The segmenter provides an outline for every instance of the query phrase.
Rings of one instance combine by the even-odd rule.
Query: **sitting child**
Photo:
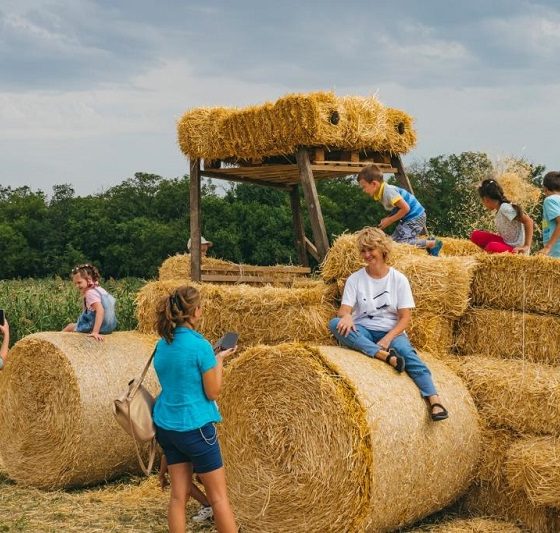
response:
[[[83,310],[76,323],[70,323],[62,331],[69,332],[87,333],[92,337],[100,341],[104,340],[102,334],[107,334],[112,332],[116,328],[117,324],[115,312],[115,298],[99,285],[100,274],[98,270],[95,266],[88,264],[84,264],[76,267],[72,270],[72,280],[74,284],[80,291],[83,297]]]
[[[9,346],[9,336],[10,334],[9,325],[6,319],[4,317],[4,323],[0,325],[0,331],[3,337],[1,346],[0,347],[0,371],[4,368],[7,358]]]

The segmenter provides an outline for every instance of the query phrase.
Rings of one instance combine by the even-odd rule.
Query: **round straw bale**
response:
[[[386,112],[387,116],[387,127],[384,141],[378,149],[382,151],[388,151],[394,153],[405,153],[411,150],[416,144],[416,133],[413,124],[413,118],[402,110],[391,108],[387,108]]]
[[[477,257],[477,266],[474,272],[472,286],[472,299],[475,306],[510,309],[540,313],[560,314],[560,265],[560,261],[552,257],[540,256],[525,256],[517,254],[482,254]]]
[[[548,506],[560,508],[560,439],[556,437],[527,437],[513,443],[509,448],[505,468],[509,485],[515,489],[524,491],[535,506]]]
[[[439,255],[448,256],[469,256],[476,255],[483,252],[480,247],[479,247],[471,241],[466,239],[461,239],[449,237],[440,237],[441,241],[443,242],[443,246]]]
[[[135,472],[139,469],[132,439],[115,421],[112,412],[112,403],[125,389],[129,381],[140,374],[154,346],[155,338],[134,332],[117,332],[107,336],[103,342],[98,342],[82,334],[55,332],[32,334],[17,342],[11,350],[10,363],[0,376],[0,395],[2,402],[0,413],[0,447],[8,476],[17,482],[42,488],[54,488],[92,484],[126,472]],[[157,393],[158,387],[154,372],[150,371],[144,383],[152,393]]]
[[[409,531],[408,533],[419,533],[428,531],[432,533],[522,533],[523,530],[514,523],[487,518],[471,518],[465,519],[459,518],[438,523],[432,523]]]
[[[292,340],[326,343],[335,343],[327,327],[328,322],[337,312],[327,299],[328,287],[323,283],[313,283],[300,287],[256,287],[245,285],[216,285],[207,283],[199,284],[189,283],[200,290],[202,298],[203,314],[198,330],[211,340],[216,340],[227,331],[236,331],[239,335],[239,347],[263,343],[275,344]],[[181,280],[168,280],[148,283],[138,293],[137,302],[138,329],[145,333],[155,333],[156,311],[161,298],[169,295],[179,286],[186,283]]]
[[[278,532],[390,530],[419,519],[446,506],[468,486],[478,458],[479,432],[476,409],[461,380],[442,363],[428,359],[436,383],[451,414],[451,420],[434,424],[414,383],[404,374],[398,375],[388,365],[351,350],[327,346],[317,347],[291,343],[272,347],[260,345],[247,350],[230,364],[226,373],[220,403],[224,421],[220,430],[230,492],[236,515],[244,530]]]
[[[471,356],[457,358],[459,365],[457,371],[465,382],[479,408],[481,414],[490,424],[500,427],[508,427],[520,433],[549,434],[560,436],[560,369],[545,365],[518,360],[505,360]]]
[[[560,365],[560,317],[508,310],[476,308],[468,310],[458,321],[456,331],[456,344],[459,352],[465,355],[470,355],[474,354],[489,357],[509,359],[523,359],[527,361],[555,365]]]

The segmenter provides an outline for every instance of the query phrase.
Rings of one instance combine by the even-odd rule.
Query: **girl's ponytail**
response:
[[[514,220],[519,220],[523,214],[523,210],[520,206],[509,201],[506,197],[502,187],[495,179],[484,179],[477,189],[481,198],[488,198],[495,201],[498,201],[500,205],[503,203],[510,203],[516,212],[516,216]]]
[[[196,288],[188,286],[179,286],[173,293],[161,299],[157,312],[156,328],[159,335],[169,343],[172,342],[175,328],[181,324],[188,323],[194,328],[194,325],[192,321],[196,308],[200,306],[201,297],[199,292]]]

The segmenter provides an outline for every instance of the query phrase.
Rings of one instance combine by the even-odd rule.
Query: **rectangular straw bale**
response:
[[[523,492],[515,492],[510,490],[506,483],[498,484],[480,481],[474,484],[466,495],[462,503],[462,509],[470,514],[485,515],[521,523],[531,532],[540,533],[558,533],[560,529],[560,514],[557,509],[541,506],[534,506]]]
[[[479,481],[492,483],[495,486],[502,485],[507,481],[505,467],[508,452],[512,444],[521,437],[511,430],[503,428],[494,428],[483,423],[481,434],[481,451],[476,478]]]
[[[505,468],[509,485],[514,489],[523,491],[534,505],[549,506],[560,509],[560,438],[549,436],[547,437],[526,437],[513,443],[508,450]]]
[[[424,311],[418,311],[414,310],[412,314],[412,319],[411,324],[407,331],[413,346],[418,350],[426,351],[433,354],[442,353],[449,353],[453,344],[453,321],[443,316],[434,314]]]
[[[394,109],[387,110],[374,96],[365,97],[355,96],[338,97],[332,92],[291,93],[276,101],[240,109],[214,108],[197,108],[187,111],[178,122],[177,130],[179,146],[186,156],[208,159],[235,160],[294,154],[299,146],[325,146],[331,149],[389,151],[393,153],[405,153],[413,147],[416,141],[412,117],[400,110]]]
[[[515,359],[524,359],[531,362],[560,365],[560,317],[551,315],[543,315],[531,313],[524,313],[513,310],[503,310],[479,308],[470,308],[459,320],[456,327],[456,346],[459,352],[464,355],[470,355],[475,354],[487,357]]]
[[[450,237],[439,237],[443,244],[440,255],[447,256],[468,256],[477,255],[482,252],[481,248],[468,239],[461,239]]]
[[[477,257],[478,263],[474,273],[472,287],[472,298],[474,306],[489,307],[500,309],[512,309],[539,313],[560,314],[560,261],[551,257],[541,256],[527,256],[512,254],[482,254]]]
[[[497,427],[506,427],[521,433],[526,433],[560,435],[560,369],[545,365],[518,360],[506,360],[473,356],[457,358],[459,365],[457,371],[464,380],[478,407],[481,415],[490,424]]]
[[[296,340],[330,344],[334,343],[327,326],[329,319],[335,315],[336,310],[325,298],[326,286],[322,283],[314,283],[308,286],[285,288],[267,286],[255,287],[244,285],[227,285],[199,284],[189,283],[201,290],[203,313],[198,330],[213,342],[227,331],[235,331],[240,335],[239,346],[245,347],[260,343],[273,344]],[[147,283],[138,294],[137,301],[138,329],[143,332],[155,333],[156,308],[162,298],[168,296],[178,287],[186,283],[181,280],[168,280]]]

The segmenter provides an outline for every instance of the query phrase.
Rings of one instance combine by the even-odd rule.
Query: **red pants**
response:
[[[489,253],[494,253],[513,252],[514,248],[506,243],[500,235],[480,230],[475,230],[471,233],[470,240]]]

